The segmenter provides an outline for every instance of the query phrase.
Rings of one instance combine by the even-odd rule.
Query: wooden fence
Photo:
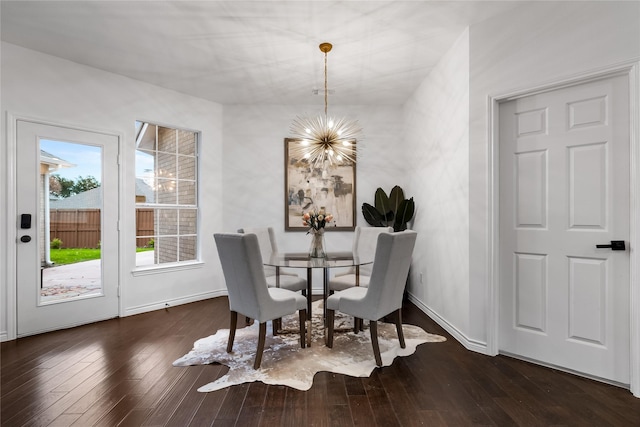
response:
[[[55,238],[62,240],[62,248],[96,248],[100,246],[101,224],[101,218],[100,209],[52,209],[50,212],[50,238],[52,242]],[[154,235],[154,221],[152,209],[136,209],[136,235]],[[149,238],[137,238],[136,244],[139,248],[148,244]]]
[[[154,219],[154,209],[141,209],[137,208],[136,211],[136,236],[152,236],[155,234]],[[147,238],[136,238],[136,247],[145,247],[148,245],[150,238],[146,237]]]

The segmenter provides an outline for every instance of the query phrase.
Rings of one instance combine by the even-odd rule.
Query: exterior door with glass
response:
[[[17,197],[17,249],[17,337],[75,326],[118,316],[118,160],[119,140],[117,136],[22,120],[18,120],[16,125]]]

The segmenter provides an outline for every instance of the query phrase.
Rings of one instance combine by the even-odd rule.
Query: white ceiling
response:
[[[401,104],[406,100],[467,26],[518,6],[516,1],[168,1],[1,1],[1,37],[4,41],[181,92],[225,104],[239,103],[310,104],[323,102],[323,55],[318,48],[319,42],[330,41],[335,46],[328,56],[329,102],[335,104]],[[320,96],[312,94],[313,89],[320,89]]]

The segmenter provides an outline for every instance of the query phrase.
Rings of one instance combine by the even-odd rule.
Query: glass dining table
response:
[[[373,257],[360,257],[357,253],[351,252],[328,252],[324,258],[313,258],[307,253],[272,253],[271,257],[267,260],[263,260],[263,264],[275,267],[276,271],[276,286],[279,286],[279,278],[280,268],[303,268],[307,270],[307,289],[306,293],[307,301],[307,315],[310,320],[312,316],[311,304],[312,306],[312,281],[314,269],[323,269],[323,303],[324,317],[326,320],[326,302],[329,292],[328,286],[330,271],[331,268],[338,268],[355,267],[356,274],[356,286],[359,285],[359,266],[373,263]]]

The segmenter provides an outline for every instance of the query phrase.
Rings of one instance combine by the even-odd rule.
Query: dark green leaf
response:
[[[375,193],[374,205],[376,209],[377,209],[381,216],[386,216],[391,209],[388,196],[382,188],[378,188]]]
[[[363,203],[362,208],[362,212],[365,219],[367,223],[375,227],[381,227],[386,225],[383,222],[383,217],[378,211],[375,207],[367,203]]]
[[[415,210],[415,204],[412,197],[407,200],[406,199],[401,202],[395,219],[394,226],[394,231],[403,231],[407,229],[407,224],[412,218],[414,214]]]
[[[392,189],[389,196],[389,201],[391,210],[397,214],[400,203],[405,200],[404,195],[402,188],[396,185]]]

